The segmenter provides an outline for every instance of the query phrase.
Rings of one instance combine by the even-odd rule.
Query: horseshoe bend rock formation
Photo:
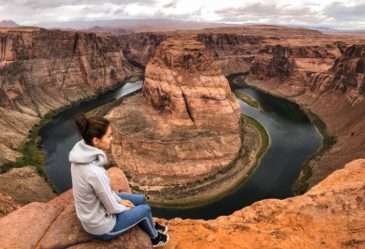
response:
[[[231,161],[237,156],[241,145],[240,130],[240,112],[238,103],[232,93],[228,82],[204,45],[191,36],[171,37],[161,43],[146,68],[144,87],[141,94],[131,97],[128,101],[128,108],[122,105],[112,110],[107,116],[115,126],[114,140],[112,148],[114,157],[116,161],[130,178],[133,185],[144,190],[158,191],[164,187],[179,186],[192,183],[214,174],[228,166]]]
[[[145,83],[143,89],[143,94],[149,104],[150,104],[163,115],[169,116],[172,123],[200,128],[207,128],[237,132],[238,126],[237,118],[238,110],[238,104],[232,94],[228,82],[225,78],[220,68],[204,45],[193,37],[187,36],[171,38],[160,45],[155,54],[147,66],[146,71]]]
[[[169,224],[170,243],[163,248],[169,249],[176,248],[203,249],[207,248],[240,249],[280,248],[287,249],[297,248],[310,249],[334,249],[347,248],[360,249],[365,248],[365,229],[364,225],[365,213],[365,159],[360,159],[350,163],[342,169],[335,172],[303,195],[282,200],[274,199],[269,199],[257,202],[250,206],[237,211],[228,216],[222,216],[212,220],[173,219],[160,221]],[[74,211],[72,192],[70,190],[46,203],[33,202],[12,212],[4,217],[0,218],[0,243],[2,249],[27,249],[40,248],[44,249],[65,248],[79,249],[98,248],[123,248],[127,249],[140,248],[151,248],[151,244],[146,234],[138,226],[114,240],[107,242],[92,240],[82,229]],[[112,184],[113,191],[130,191],[126,178],[120,169],[114,167],[107,170]]]

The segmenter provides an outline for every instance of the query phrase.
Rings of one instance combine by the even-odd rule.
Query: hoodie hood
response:
[[[79,164],[83,165],[84,163],[86,165],[94,161],[97,161],[99,165],[104,165],[108,163],[108,160],[106,155],[104,151],[93,146],[87,145],[83,139],[82,139],[76,143],[71,150],[69,154],[69,162],[72,163]]]

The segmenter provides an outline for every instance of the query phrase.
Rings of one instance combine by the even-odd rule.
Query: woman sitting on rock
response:
[[[112,137],[112,129],[109,121],[102,117],[98,117],[86,118],[83,113],[75,118],[75,122],[82,137],[82,139],[75,144],[69,154],[69,160],[71,164],[71,170],[73,191],[76,213],[84,230],[97,239],[106,240],[110,240],[114,238],[138,224],[150,237],[154,247],[165,245],[168,242],[167,227],[153,222],[150,206],[146,203],[144,195],[124,193],[116,193],[111,188],[109,179],[106,171],[104,167],[107,164],[108,160],[105,152],[110,148]]]

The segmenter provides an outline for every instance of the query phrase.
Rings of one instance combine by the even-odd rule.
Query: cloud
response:
[[[24,25],[36,25],[42,23],[51,23],[77,21],[93,21],[123,19],[147,18],[151,19],[168,18],[186,21],[228,22],[243,23],[288,24],[295,24],[313,26],[323,26],[355,29],[360,28],[365,28],[365,0],[302,0],[298,1],[286,0],[273,0],[269,1],[259,0],[232,0],[226,1],[214,0],[111,0],[12,0],[0,0],[0,19],[10,19]]]
[[[145,6],[153,8],[158,4],[158,0],[106,0],[102,1],[96,0],[51,0],[53,1],[45,0],[14,0],[10,1],[6,0],[0,0],[0,17],[4,19],[11,19],[22,24],[28,25],[37,24],[41,22],[58,22],[76,20],[103,19],[109,18],[110,19],[121,18],[121,14],[127,17],[129,13],[125,12],[125,8],[132,6]]]
[[[45,0],[15,0],[11,1],[5,0],[0,0],[0,5],[11,6],[16,6],[24,8],[34,9],[52,9],[66,6],[91,5],[99,5],[97,6],[112,4],[121,6],[133,3],[136,4],[144,4],[148,5],[155,4],[158,0],[102,0],[104,1],[96,0],[51,0],[53,1]]]
[[[344,3],[338,2],[336,2],[331,4],[324,9],[324,13],[329,17],[333,18],[337,21],[365,21],[365,2],[352,5],[348,5]]]
[[[178,0],[174,0],[172,1],[167,3],[163,5],[163,8],[176,8]]]
[[[268,4],[264,4],[259,2],[237,8],[229,8],[215,11],[217,12],[215,13],[221,17],[221,21],[238,22],[263,22],[275,24],[276,23],[301,23],[312,24],[317,23],[323,21],[326,17],[322,16],[318,11],[314,10],[310,7],[305,6],[303,7],[294,7],[289,4],[280,5],[273,3]]]

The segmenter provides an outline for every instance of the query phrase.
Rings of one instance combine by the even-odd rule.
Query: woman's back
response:
[[[115,226],[116,219],[113,214],[108,214],[104,207],[96,195],[94,187],[100,185],[106,188],[109,187],[109,181],[102,163],[106,163],[106,158],[102,151],[88,145],[83,140],[79,140],[75,145],[70,152],[69,156],[69,160],[71,164],[71,171],[73,191],[77,217],[80,219],[82,225],[87,232],[94,234],[101,234],[111,230]]]
[[[154,223],[150,206],[146,203],[143,195],[136,195],[125,193],[115,193],[111,188],[109,178],[104,167],[108,161],[105,152],[110,149],[112,138],[112,129],[108,120],[102,117],[94,117],[89,119],[82,114],[74,120],[83,139],[79,141],[74,145],[69,154],[69,160],[71,164],[71,170],[72,182],[75,206],[77,216],[86,232],[91,233],[96,239],[108,240],[112,239],[130,229],[138,224],[149,234],[154,247],[165,245],[168,242],[167,227]]]

